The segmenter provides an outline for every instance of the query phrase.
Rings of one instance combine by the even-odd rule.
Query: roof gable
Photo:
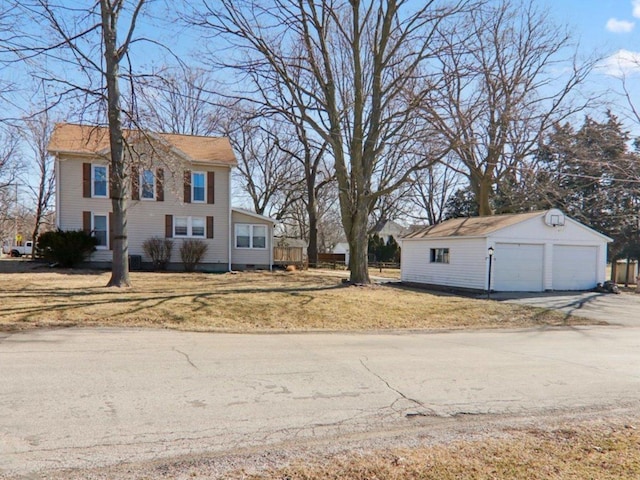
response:
[[[275,220],[269,217],[253,212],[249,210],[237,207],[232,207],[230,211],[249,216],[256,219],[270,223],[274,225],[277,224]]]
[[[237,163],[228,138],[146,132],[138,130],[124,129],[124,137],[132,144],[138,143],[143,140],[148,141],[156,141],[171,149],[173,153],[186,158],[193,162],[200,162],[235,166]],[[110,151],[108,128],[96,126],[61,123],[55,126],[48,147],[48,151],[53,154],[62,153],[84,155],[104,155]]]

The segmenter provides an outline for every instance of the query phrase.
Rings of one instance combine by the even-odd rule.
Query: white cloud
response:
[[[632,0],[632,5],[633,9],[632,13],[634,17],[639,18],[640,18],[640,0]]]
[[[596,67],[598,71],[604,74],[616,77],[623,77],[635,74],[640,74],[640,53],[622,49],[601,61]]]
[[[611,32],[616,33],[628,33],[632,31],[636,23],[629,21],[623,20],[619,20],[614,18],[610,18],[606,24],[606,29]]]

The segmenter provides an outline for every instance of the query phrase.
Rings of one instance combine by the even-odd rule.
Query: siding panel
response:
[[[473,239],[452,238],[444,240],[403,240],[401,254],[401,280],[407,282],[438,285],[484,290],[486,286],[487,271],[487,252],[485,239]],[[449,264],[430,263],[430,248],[449,248]]]

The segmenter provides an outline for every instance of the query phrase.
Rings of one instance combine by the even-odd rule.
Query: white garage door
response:
[[[495,247],[492,288],[496,291],[543,291],[543,245],[497,243]]]
[[[552,270],[553,274],[552,288],[555,290],[588,290],[596,287],[597,271],[597,247],[581,246],[568,246],[554,245],[553,250],[553,266]]]

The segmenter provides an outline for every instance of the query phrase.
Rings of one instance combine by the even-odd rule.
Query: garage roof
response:
[[[536,211],[527,213],[495,215],[491,216],[458,218],[449,220],[438,224],[422,228],[412,232],[402,238],[406,239],[436,238],[449,237],[481,237],[498,230],[533,218],[544,216],[548,211]]]

